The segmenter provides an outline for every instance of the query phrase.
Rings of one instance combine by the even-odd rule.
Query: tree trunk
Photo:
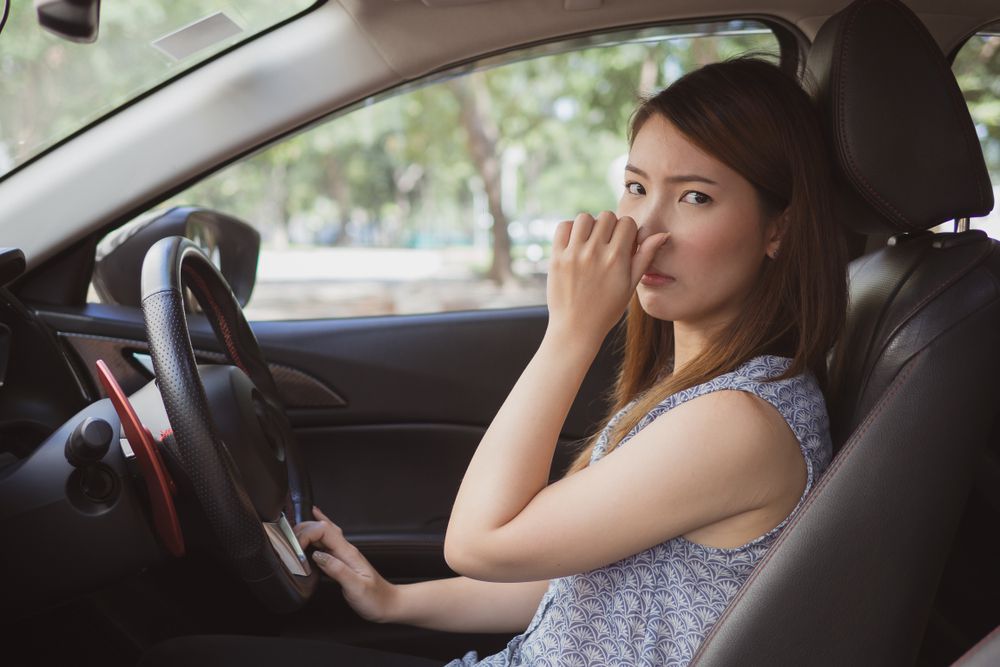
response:
[[[645,55],[640,66],[639,81],[637,86],[639,95],[644,98],[652,96],[658,92],[657,87],[660,63],[656,56],[659,55],[654,49],[649,49]]]
[[[501,285],[514,280],[511,264],[511,244],[507,228],[509,222],[502,208],[500,156],[496,153],[499,132],[491,114],[492,101],[482,73],[477,72],[461,79],[452,80],[449,84],[461,107],[461,122],[466,132],[469,150],[475,166],[483,182],[492,219],[493,256],[489,275],[490,279]]]
[[[719,39],[702,36],[703,37],[694,38],[691,43],[691,51],[693,56],[695,69],[721,60],[719,49]]]
[[[337,204],[338,214],[336,223],[336,229],[333,239],[333,245],[346,245],[350,243],[347,237],[347,224],[349,220],[352,206],[351,193],[350,187],[337,159],[330,155],[326,159],[325,170],[328,190]]]
[[[271,241],[278,249],[287,247],[289,240],[288,194],[287,179],[287,165],[283,163],[273,165],[268,173],[266,186],[267,194],[264,201],[261,221],[272,225],[277,234]]]

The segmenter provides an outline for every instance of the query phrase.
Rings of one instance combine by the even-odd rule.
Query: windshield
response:
[[[9,19],[0,36],[0,178],[69,135],[153,87],[228,48],[317,3],[313,0],[214,0],[110,0],[102,3],[98,39],[92,44],[73,44],[43,30],[35,18],[34,3],[27,0],[12,1]]]

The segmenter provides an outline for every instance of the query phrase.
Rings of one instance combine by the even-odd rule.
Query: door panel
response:
[[[388,423],[441,423],[487,426],[540,343],[547,320],[545,307],[519,309],[353,319],[255,323],[254,330],[269,360],[308,372],[328,385],[348,402],[345,408],[291,412],[296,425]],[[596,360],[567,419],[563,434],[571,438],[586,436],[603,415],[605,408],[598,398],[611,384],[613,360],[606,350]]]
[[[255,323],[254,330],[269,362],[314,380],[343,399],[343,404],[288,410],[311,472],[316,501],[387,577],[406,581],[450,574],[442,555],[443,536],[454,497],[468,463],[485,430],[541,340],[547,319],[546,309],[540,308],[372,318]],[[139,378],[145,371],[134,360],[135,351],[144,349],[142,315],[134,308],[89,305],[82,309],[50,309],[40,314],[57,329],[71,350],[78,351],[80,339],[100,340],[105,355],[120,355],[115,362],[128,365]],[[577,442],[594,431],[607,409],[601,398],[613,382],[614,356],[607,342],[587,377],[567,419],[553,466],[553,477],[560,475],[573,455]],[[203,317],[191,317],[192,345],[211,361],[221,350]],[[81,359],[81,366],[92,365],[92,359]]]
[[[349,537],[385,576],[400,579],[422,579],[453,575],[444,562],[442,552],[444,534],[453,501],[468,463],[484,432],[485,428],[442,424],[397,424],[306,429],[299,431],[299,441],[309,462],[316,503],[341,526]],[[562,440],[553,467],[554,477],[564,470],[575,448],[575,441]]]

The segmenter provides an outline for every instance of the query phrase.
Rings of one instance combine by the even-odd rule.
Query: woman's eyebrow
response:
[[[701,182],[713,185],[718,185],[717,182],[704,176],[693,174],[682,174],[665,178],[664,181],[671,183],[696,182]],[[625,170],[633,172],[642,177],[649,179],[650,177],[647,173],[640,169],[629,163],[625,165]]]

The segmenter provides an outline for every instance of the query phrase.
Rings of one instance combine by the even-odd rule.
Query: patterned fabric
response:
[[[513,638],[503,652],[479,660],[474,650],[447,667],[541,666],[580,667],[599,665],[658,666],[688,665],[697,649],[752,570],[779,535],[830,462],[832,450],[825,402],[815,379],[810,373],[778,381],[770,381],[788,368],[790,358],[762,355],[711,381],[670,396],[653,409],[623,439],[620,447],[657,417],[688,400],[720,389],[749,391],[775,406],[798,438],[807,468],[807,484],[795,508],[778,526],[745,544],[734,548],[717,548],[694,543],[680,536],[606,566],[587,572],[552,580],[526,632]],[[615,415],[600,435],[590,463],[605,455],[610,429],[624,414],[624,410]]]

